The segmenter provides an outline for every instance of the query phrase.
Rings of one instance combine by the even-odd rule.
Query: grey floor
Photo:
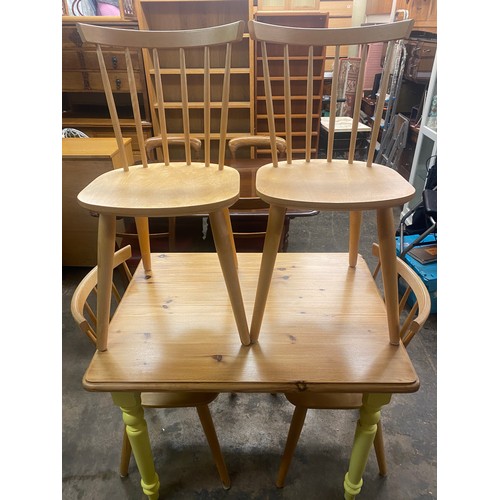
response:
[[[274,483],[293,408],[281,394],[222,394],[210,406],[232,482],[231,490],[225,491],[222,487],[194,409],[145,410],[157,471],[161,481],[160,498],[181,499],[343,499],[343,478],[346,471],[357,415],[349,411],[309,411],[285,487],[277,490]],[[88,269],[62,268],[63,347],[62,399],[62,498],[66,500],[99,499],[114,500],[143,498],[138,471],[132,458],[129,477],[121,480],[118,471],[123,426],[120,413],[107,394],[85,392],[80,383],[94,349],[73,322],[69,309],[72,291]],[[379,476],[374,453],[370,454],[359,499],[384,500],[437,499],[436,428],[437,315],[432,315],[408,349],[421,383],[420,390],[415,394],[395,395],[382,414],[389,473],[385,479]],[[315,217],[291,220],[288,252],[314,252],[347,251],[348,215],[343,213],[322,213]],[[364,218],[360,251],[372,269],[371,243],[376,240],[375,218],[367,213]]]

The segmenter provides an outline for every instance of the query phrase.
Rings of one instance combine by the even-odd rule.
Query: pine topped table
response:
[[[319,391],[364,393],[364,402],[356,431],[349,469],[344,482],[345,498],[353,498],[359,493],[367,457],[373,442],[381,407],[389,402],[392,393],[408,393],[418,391],[419,381],[404,346],[390,345],[385,306],[365,261],[359,255],[357,268],[350,268],[348,253],[278,253],[267,308],[258,343],[248,346],[241,345],[216,253],[151,254],[156,272],[147,280],[141,272],[136,272],[109,326],[107,351],[96,352],[83,378],[83,386],[90,391],[111,392],[115,403],[122,409],[145,492],[151,498],[158,498],[159,482],[154,466],[147,428],[140,402],[140,392],[177,391],[257,392]],[[238,255],[239,275],[246,312],[251,312],[262,254],[243,253]]]

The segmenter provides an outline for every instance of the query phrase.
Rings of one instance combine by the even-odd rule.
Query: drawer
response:
[[[77,50],[62,50],[62,70],[80,70],[84,69],[91,70],[95,70],[99,71],[99,65],[97,55],[95,51],[75,49]],[[103,54],[106,66],[109,70],[124,71],[128,70],[127,69],[124,51],[115,50],[117,51],[110,50],[112,51],[103,51]],[[134,70],[139,71],[141,66],[140,65],[139,56],[137,52],[131,52],[132,63]]]
[[[75,24],[71,24],[69,25],[62,25],[62,49],[72,49],[86,47],[88,48],[94,46],[92,44],[83,43]],[[137,29],[137,24],[128,23],[122,24],[117,23],[113,23],[113,25],[108,27],[127,29]]]
[[[68,70],[62,72],[62,92],[69,92],[94,91],[103,91],[104,89],[100,71],[86,71],[76,70],[74,71]],[[127,72],[109,72],[111,88],[115,92],[128,92],[130,88],[129,85]],[[140,74],[136,72],[136,84],[138,92],[142,92],[143,88]]]

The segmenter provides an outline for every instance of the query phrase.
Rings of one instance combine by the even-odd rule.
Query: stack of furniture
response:
[[[77,195],[80,205],[99,214],[96,324],[94,336],[97,350],[82,380],[86,390],[110,392],[123,414],[126,433],[140,473],[144,494],[157,500],[160,486],[143,411],[143,393],[183,394],[232,392],[339,393],[362,393],[359,418],[344,487],[345,499],[353,499],[361,490],[363,473],[380,418],[380,409],[390,401],[391,394],[417,391],[420,384],[400,337],[397,270],[392,209],[413,197],[414,189],[392,169],[373,163],[375,141],[371,138],[367,162],[354,161],[362,84],[357,88],[348,159],[333,160],[335,117],[328,123],[328,154],[326,160],[313,159],[314,46],[359,44],[364,64],[369,43],[388,42],[388,61],[395,40],[408,36],[412,22],[396,23],[389,27],[354,28],[345,32],[275,26],[253,20],[248,23],[249,34],[261,49],[267,103],[273,103],[266,44],[303,45],[307,49],[305,154],[293,155],[291,79],[288,70],[281,77],[285,90],[284,109],[286,160],[278,161],[277,135],[272,105],[267,110],[272,163],[262,166],[256,174],[256,193],[271,206],[263,253],[236,253],[228,209],[240,196],[239,172],[224,164],[231,103],[231,49],[244,40],[244,21],[192,30],[167,31],[115,30],[84,24],[77,26],[82,39],[96,44],[98,55],[107,46],[122,46],[126,56],[128,74],[134,75],[130,49],[143,49],[151,64],[148,93],[154,97],[154,121],[161,135],[161,159],[149,162],[145,147],[138,90],[131,84],[131,99],[142,164],[131,166],[125,150],[125,143],[104,58],[99,58],[104,87],[122,167],[100,175]],[[351,220],[349,253],[316,253],[278,254],[287,207],[349,211]],[[209,213],[217,253],[150,253],[147,217],[175,217],[201,212]],[[138,230],[143,266],[136,270],[110,322],[117,216],[134,216]],[[376,209],[384,299],[358,249],[362,211]],[[184,160],[170,158],[169,135],[173,130],[166,122],[180,105]],[[201,74],[202,100],[190,105],[188,80]],[[171,104],[166,91],[172,75],[180,78],[180,100]],[[202,158],[197,162],[191,157],[191,135],[203,137]],[[332,94],[336,96],[340,49],[335,49]],[[378,103],[372,132],[376,138],[384,106]],[[429,310],[424,295],[417,324],[418,328]],[[293,58],[285,47],[283,67],[288,69]],[[203,70],[194,71],[187,61],[198,60]],[[383,94],[390,78],[387,70],[382,78]],[[220,93],[209,91],[221,77]],[[202,109],[202,131],[198,131],[198,109]],[[218,60],[221,65],[210,65],[211,51]],[[220,110],[220,117],[211,122],[213,109]],[[180,66],[172,71],[173,53]],[[246,319],[253,310],[250,330]]]

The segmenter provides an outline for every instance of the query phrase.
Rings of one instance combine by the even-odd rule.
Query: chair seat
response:
[[[365,162],[355,161],[351,164],[344,160],[334,160],[328,164],[327,159],[312,159],[309,163],[304,160],[293,160],[290,165],[283,161],[278,163],[278,167],[268,164],[258,169],[256,177],[256,190],[263,200],[270,204],[285,207],[308,208],[327,210],[362,210],[393,207],[404,204],[413,197],[416,189],[399,174],[390,168],[377,164],[367,167]]]
[[[219,170],[217,165],[212,164],[206,168],[205,163],[191,163],[175,162],[167,166],[163,163],[150,164],[146,169],[141,165],[130,166],[127,173],[122,168],[107,172],[98,177],[79,193],[78,198],[80,205],[89,210],[101,213],[122,216],[178,216],[196,213],[211,213],[218,209],[231,206],[239,197],[240,183],[238,170],[228,167]]]
[[[354,393],[322,393],[305,392],[301,393],[284,393],[289,402],[296,406],[314,409],[356,409],[362,406],[362,394]]]
[[[159,408],[171,408],[194,407],[209,404],[217,398],[218,393],[191,393],[187,392],[169,393],[164,392],[160,393],[142,393],[141,396],[142,407]]]

